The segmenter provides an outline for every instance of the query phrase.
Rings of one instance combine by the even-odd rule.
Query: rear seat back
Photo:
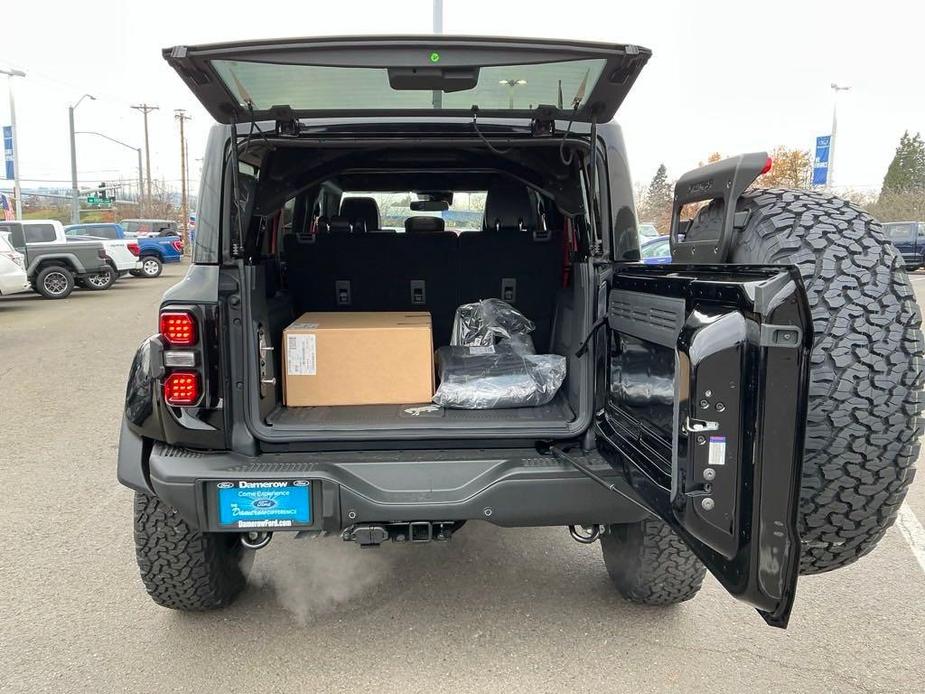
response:
[[[561,282],[561,250],[557,234],[546,234],[525,186],[506,184],[491,188],[486,201],[486,230],[458,235],[442,230],[442,219],[412,216],[408,233],[361,232],[355,219],[350,220],[351,233],[341,229],[341,219],[332,219],[331,232],[288,237],[284,240],[289,288],[298,314],[307,311],[430,311],[433,320],[435,346],[448,344],[455,310],[461,304],[493,297],[508,301],[538,325],[533,338],[539,351],[548,349],[556,294]],[[356,211],[342,205],[340,218],[350,218]]]
[[[526,187],[516,182],[500,182],[489,190],[486,199],[484,230],[479,233],[466,233],[460,236],[459,260],[460,264],[460,304],[487,298],[499,298],[513,305],[536,324],[534,341],[538,350],[545,352],[549,347],[556,292],[561,285],[562,265],[561,237],[558,233],[547,232]]]

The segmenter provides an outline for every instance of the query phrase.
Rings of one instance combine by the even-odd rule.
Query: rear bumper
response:
[[[641,520],[646,514],[637,506],[592,481],[568,465],[530,449],[401,451],[267,454],[252,457],[231,453],[198,452],[145,441],[123,425],[118,464],[119,481],[135,490],[155,495],[178,510],[187,522],[201,530],[218,531],[206,483],[213,481],[309,479],[319,491],[317,529],[335,532],[356,523],[431,521],[484,520],[501,526],[522,527],[554,525],[627,523]],[[595,454],[583,459],[603,476],[611,476],[614,470]],[[622,487],[622,478],[612,480]]]

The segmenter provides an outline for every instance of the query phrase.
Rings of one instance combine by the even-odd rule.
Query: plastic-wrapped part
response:
[[[566,358],[559,355],[537,355],[532,352],[532,340],[529,344],[530,352],[524,351],[525,343],[521,340],[510,341],[504,340],[495,345],[447,346],[439,348],[436,352],[440,384],[433,398],[434,403],[448,408],[477,409],[511,408],[544,405],[551,401],[562,384],[566,374]]]
[[[510,338],[515,335],[527,335],[535,329],[536,325],[511,305],[501,300],[492,298],[459,306],[456,310],[450,344],[454,346],[477,346],[492,345],[502,338]]]

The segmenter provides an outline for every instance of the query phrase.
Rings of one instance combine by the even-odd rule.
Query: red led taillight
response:
[[[191,346],[196,344],[198,338],[196,321],[189,312],[161,312],[160,317],[160,332],[164,339],[172,346]]]
[[[173,247],[175,251],[182,254],[184,246],[182,240],[175,240],[170,242],[171,246]]]
[[[166,377],[163,384],[163,393],[165,402],[169,405],[176,406],[188,406],[197,403],[200,398],[200,388],[199,375],[194,372],[173,372]]]
[[[762,175],[767,173],[771,170],[773,165],[773,161],[771,157],[767,157],[765,164],[761,172]]]
[[[140,248],[139,243],[131,242],[126,245],[128,249],[134,256],[138,257],[140,254]]]

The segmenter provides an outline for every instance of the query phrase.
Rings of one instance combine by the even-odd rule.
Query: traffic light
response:
[[[106,182],[101,182],[98,187],[99,191],[98,197],[102,200],[108,200],[108,196],[107,191]]]

